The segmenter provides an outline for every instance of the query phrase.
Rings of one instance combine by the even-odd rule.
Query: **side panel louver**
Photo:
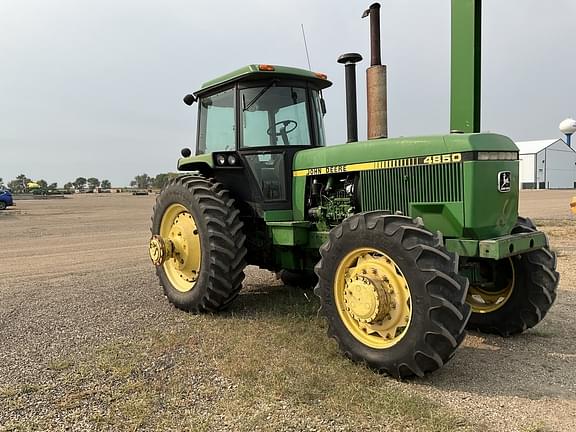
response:
[[[378,170],[364,171],[360,173],[360,198],[362,211],[389,210],[393,212],[400,211],[409,216],[410,203],[435,203],[462,202],[462,164],[455,163],[451,164],[417,166]]]

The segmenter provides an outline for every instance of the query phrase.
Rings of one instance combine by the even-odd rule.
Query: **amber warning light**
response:
[[[259,66],[259,70],[262,71],[273,71],[275,70],[273,66],[268,64],[260,64]]]

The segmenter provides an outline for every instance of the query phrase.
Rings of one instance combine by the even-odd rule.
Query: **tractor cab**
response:
[[[293,155],[300,150],[325,145],[323,118],[326,108],[320,92],[331,85],[325,75],[300,69],[268,65],[250,65],[204,84],[200,90],[184,99],[187,104],[197,101],[199,106],[196,151],[194,156],[186,149],[178,164],[179,170],[196,170],[230,186],[231,192],[241,200],[247,202],[260,218],[265,210],[286,210],[291,208],[291,178]]]

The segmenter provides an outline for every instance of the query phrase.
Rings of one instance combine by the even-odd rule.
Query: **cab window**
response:
[[[277,86],[274,81],[267,85],[240,89],[239,98],[242,125],[241,134],[241,147],[304,145],[311,145],[310,128],[308,118],[307,90],[303,88],[290,86]]]
[[[221,92],[200,99],[198,148],[197,153],[202,154],[218,151],[235,149],[235,141],[236,137],[235,126],[235,118],[234,89],[230,88]]]

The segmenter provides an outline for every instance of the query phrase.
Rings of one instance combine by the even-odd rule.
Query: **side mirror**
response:
[[[189,106],[191,106],[197,99],[194,95],[190,94],[187,94],[183,99],[184,103]]]
[[[188,148],[183,148],[181,151],[181,153],[182,157],[187,158],[191,156],[191,150]]]
[[[327,111],[326,106],[325,100],[322,98],[320,98],[320,108],[323,115],[325,115]]]

